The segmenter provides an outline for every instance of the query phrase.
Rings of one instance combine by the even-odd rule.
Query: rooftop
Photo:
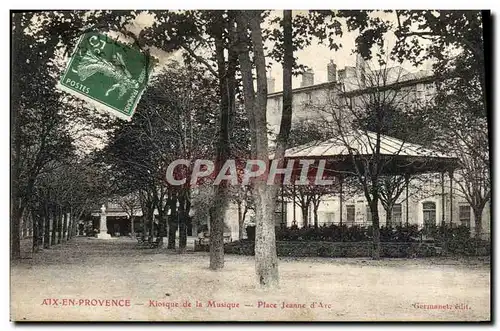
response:
[[[389,88],[399,86],[406,86],[416,84],[420,82],[426,82],[434,80],[434,76],[431,70],[422,70],[415,72],[407,72],[400,67],[386,68],[387,76],[391,75],[396,69],[401,68],[396,77],[389,78],[389,83],[384,87]],[[296,88],[292,89],[292,93],[297,93],[332,88],[340,85],[343,81],[335,81],[325,82],[308,86]],[[351,89],[346,93],[358,94],[356,93],[364,92],[372,87],[368,86],[361,88]],[[276,91],[278,92],[269,93],[267,98],[270,98],[282,96],[283,91]],[[353,82],[348,81],[355,77],[345,78],[345,83],[350,83],[351,86]],[[381,70],[374,70],[375,76]]]

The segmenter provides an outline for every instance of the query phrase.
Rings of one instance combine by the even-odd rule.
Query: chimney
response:
[[[304,87],[314,85],[314,73],[312,69],[310,67],[308,70],[303,73],[302,74],[302,78],[301,87]]]
[[[268,94],[276,92],[275,91],[275,78],[271,76],[267,77],[267,86]]]
[[[366,72],[366,63],[363,57],[358,53],[356,56],[356,76],[358,80],[358,82],[361,86],[359,87],[365,87],[365,83],[366,77],[365,78]]]
[[[344,69],[340,69],[342,70],[338,70],[338,79],[339,81],[343,81],[346,77],[346,70]]]
[[[327,68],[328,83],[329,82],[336,82],[337,78],[336,77],[336,71],[337,67],[331,58],[329,65],[328,63]]]

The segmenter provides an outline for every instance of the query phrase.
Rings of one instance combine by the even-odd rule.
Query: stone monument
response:
[[[100,224],[99,233],[97,237],[99,239],[112,239],[111,235],[107,233],[106,216],[106,208],[104,204],[103,204],[100,210],[101,210],[100,219]]]

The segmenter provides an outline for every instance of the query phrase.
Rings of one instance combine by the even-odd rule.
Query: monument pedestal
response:
[[[107,233],[106,216],[106,209],[104,205],[101,207],[100,226],[100,231],[97,236],[97,239],[113,239],[110,234]]]
[[[101,232],[97,235],[97,239],[114,239],[106,232]]]

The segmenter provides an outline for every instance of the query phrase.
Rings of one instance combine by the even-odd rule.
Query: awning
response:
[[[286,150],[284,159],[299,159],[326,160],[326,169],[330,172],[355,172],[355,163],[361,169],[373,162],[377,137],[376,133],[367,131],[357,130],[341,136],[318,142],[313,142]],[[380,158],[383,165],[382,175],[391,175],[410,174],[452,171],[459,167],[459,161],[456,157],[416,144],[409,143],[393,137],[380,135]]]

